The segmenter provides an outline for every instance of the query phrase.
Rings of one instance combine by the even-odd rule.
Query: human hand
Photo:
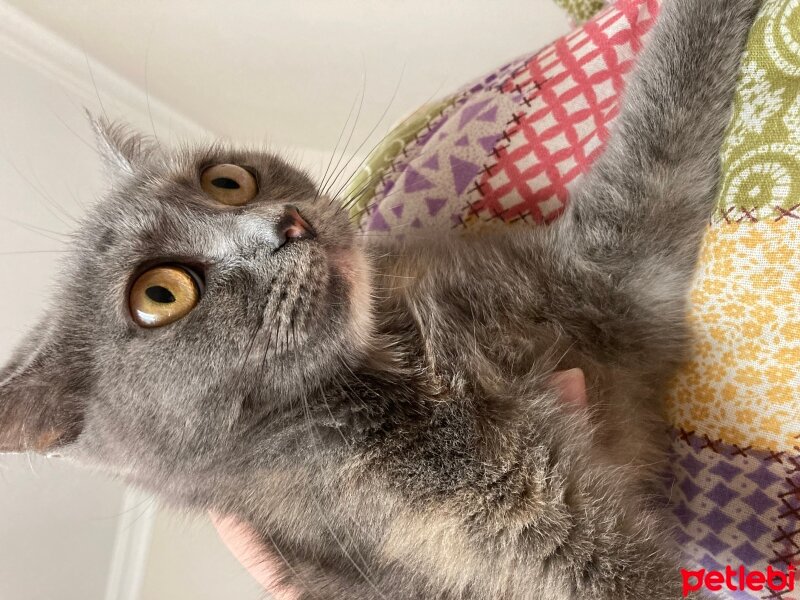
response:
[[[211,519],[220,537],[233,554],[262,587],[270,593],[275,600],[298,600],[300,596],[300,591],[278,584],[278,571],[279,559],[259,543],[256,531],[249,525],[235,518],[211,513]]]

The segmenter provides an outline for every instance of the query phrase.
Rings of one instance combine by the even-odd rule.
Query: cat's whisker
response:
[[[159,506],[157,501],[154,496],[150,496],[141,503],[132,509],[132,512],[141,508],[137,515],[130,519],[125,519],[125,527],[121,530],[126,533],[127,533],[134,529],[135,526],[149,513],[151,508]]]
[[[373,286],[372,291],[385,292],[397,292],[395,291],[406,289],[405,286],[397,286],[393,287],[381,286]]]
[[[343,210],[350,211],[362,196],[375,188],[384,176],[382,171],[371,174],[365,182],[361,184],[346,197],[340,200],[339,203]],[[337,197],[335,196],[331,196],[331,202],[335,201]]]
[[[366,205],[359,209],[357,208],[364,196],[370,192],[375,190],[375,187],[381,183],[385,174],[382,172],[377,172],[357,190],[355,190],[348,198],[341,202],[341,206],[351,220],[358,222],[365,213],[381,203],[395,192],[391,192],[377,199],[372,198]],[[350,214],[353,209],[358,209],[355,213]]]
[[[29,403],[29,405],[25,410],[24,420],[21,421],[21,425],[19,428],[19,434],[17,447],[23,449],[27,448],[26,433],[27,424],[29,423],[35,407],[35,403]],[[40,475],[36,472],[31,459],[31,452],[25,452],[26,457],[30,471],[37,479]],[[38,415],[41,419],[41,415]]]
[[[383,178],[386,174],[384,170],[379,170],[370,175],[367,179],[345,197],[341,199],[341,204],[347,212],[352,209],[360,200],[363,196],[373,190]],[[336,196],[332,196],[332,198],[336,198]]]
[[[350,157],[333,180],[332,183],[336,181],[345,172],[347,168],[360,151],[375,133],[384,120],[396,99],[402,82],[405,70],[405,65],[403,65],[396,85],[389,102],[377,121],[367,134],[363,140],[356,148]],[[331,196],[334,198],[338,197],[355,175],[363,164],[367,161],[372,151],[380,145],[383,140],[383,135],[380,139],[353,170],[353,174],[344,181],[336,192]]]
[[[340,205],[344,211],[349,214],[353,209],[357,207],[363,197],[370,192],[374,192],[376,187],[383,181],[384,172],[376,172],[370,176],[367,180],[356,189],[351,192],[348,196],[340,201]],[[363,213],[366,206],[358,210],[351,218],[359,216]],[[381,198],[376,202],[380,202]]]
[[[106,110],[99,91],[95,78],[92,66],[85,48],[82,47],[83,52],[87,68],[94,91],[103,115],[107,121],[110,121],[108,114]]]
[[[78,193],[68,184],[65,184],[65,189],[69,192],[70,196],[73,200],[79,207],[84,213],[87,209],[87,205],[81,200]],[[76,218],[76,222],[80,222],[81,218]]]
[[[312,598],[317,599],[308,583],[294,567],[283,552],[268,527],[263,531],[268,539],[272,549],[277,553],[279,559],[293,575],[295,580],[295,585],[300,588]],[[244,432],[245,438],[260,425],[262,420],[268,413],[270,409],[266,408],[261,413]],[[264,351],[256,380],[254,383],[254,388],[263,377],[263,371],[265,367],[269,353],[269,345],[267,345]],[[289,400],[290,410],[293,410],[292,401],[290,396]]]
[[[334,160],[340,143],[343,137],[349,123],[359,97],[357,93],[351,105],[347,118],[340,132],[328,162],[319,184],[316,187],[316,193],[313,201],[315,201],[319,198],[326,183],[329,171]]]
[[[162,147],[155,125],[151,107],[149,91],[149,56],[152,39],[155,28],[155,22],[149,32],[146,46],[144,72],[144,78],[147,112],[153,134],[159,148],[162,149]]]
[[[360,237],[391,238],[398,231],[410,229],[410,231],[401,232],[407,237],[413,237],[417,239],[435,239],[434,236],[441,235],[443,232],[437,229],[432,226],[427,230],[414,231],[414,225],[412,221],[406,221],[392,225],[390,229],[386,231],[374,230],[369,230],[358,233]],[[449,229],[443,233],[450,234]]]
[[[316,427],[313,423],[308,405],[307,397],[304,390],[302,398],[304,413],[309,434],[318,446],[321,442],[312,427]],[[331,410],[323,391],[322,398],[326,409],[331,419],[333,425],[341,437],[346,446],[350,447],[351,443],[344,435],[336,424],[336,420]],[[371,537],[369,533],[361,527],[359,523],[353,519],[352,523],[365,537]],[[297,348],[296,330],[292,326],[292,334],[294,338],[294,344]],[[367,563],[356,547],[355,549],[365,566]],[[344,381],[351,393],[355,393],[346,381]],[[307,389],[305,384],[302,387],[303,390]]]
[[[67,222],[53,209],[53,206],[58,204],[44,192],[35,185],[33,183],[17,166],[14,162],[4,155],[4,159],[27,185],[44,201],[42,205],[49,213],[67,227],[72,226]],[[60,211],[69,218],[75,221],[74,217],[68,213],[62,208],[59,207]]]
[[[65,249],[63,250],[42,250],[20,251],[0,251],[0,256],[13,256],[35,254],[43,254],[66,253],[70,251]]]
[[[31,473],[35,478],[39,479],[41,478],[39,474],[34,467],[30,452],[26,452],[25,454],[27,459],[28,466]]]
[[[244,380],[245,369],[255,343],[255,341],[262,330],[263,326],[263,309],[261,309],[257,326],[256,326],[247,346],[246,351],[240,365],[239,364],[238,372],[233,381],[232,388],[234,391],[238,390],[240,385]],[[252,389],[248,393],[243,396],[239,407],[241,412],[242,407],[254,390]],[[234,427],[232,423],[230,427]]]
[[[396,187],[392,191],[385,195],[377,199],[372,201],[372,203],[365,206],[360,210],[352,215],[350,217],[358,222],[364,214],[368,213],[374,209],[378,206],[384,203],[387,199],[400,192],[400,190]],[[358,204],[358,200],[354,200],[353,205]]]
[[[352,446],[352,442],[346,438],[346,437],[339,426],[330,408],[330,406],[327,400],[327,397],[322,389],[321,391],[322,400],[327,412],[330,417],[332,422],[332,426],[334,427],[344,443],[348,448]]]
[[[367,152],[362,160],[353,170],[351,175],[332,198],[336,198],[361,171],[362,166],[367,162],[378,147],[385,142],[386,138],[381,136],[381,139]],[[385,110],[384,114],[378,124],[382,121],[392,104],[396,98],[405,69],[405,63],[389,105]],[[402,121],[393,127],[393,130],[397,130],[403,127],[418,115],[418,111],[414,111],[406,116]],[[428,104],[437,96],[441,89],[443,82],[436,89],[422,104],[423,107]],[[376,183],[384,175],[383,170],[381,170],[370,176],[370,180],[377,175]],[[374,131],[373,129],[363,143],[365,143]]]
[[[254,393],[256,389],[260,384],[264,377],[264,372],[269,354],[269,344],[266,344],[260,362],[251,390],[245,397],[247,397]],[[263,419],[269,414],[270,408],[266,407],[255,416],[253,417],[250,425],[243,430],[242,437],[245,439],[260,426]]]
[[[0,220],[11,223],[31,232],[58,243],[66,243],[71,236],[68,234],[51,230],[10,218],[6,217],[0,217]]]
[[[59,219],[66,227],[73,227],[79,223],[79,220],[72,214],[60,203],[53,197],[45,191],[45,187],[41,180],[31,168],[30,174],[34,181],[39,186],[35,188],[43,199],[49,202],[53,208],[71,222],[68,223],[60,219]]]
[[[358,213],[354,216],[357,218],[364,214],[367,210],[375,208],[380,204],[383,210],[391,210],[399,206],[405,205],[402,203],[391,206],[382,206],[385,199],[389,197],[389,195],[376,203],[364,208]],[[405,221],[405,222],[392,226],[392,230],[393,230],[399,227],[406,227],[411,225],[413,223],[410,221]],[[428,235],[432,235],[430,231],[427,231]]]
[[[301,587],[306,594],[310,595],[313,599],[318,600],[317,596],[311,592],[311,588],[308,584],[291,564],[283,553],[269,530],[267,529],[265,532],[269,540],[272,547],[277,553],[279,558],[294,576],[298,583],[299,587]]]
[[[361,220],[364,216],[368,214],[376,208],[389,195],[375,201],[371,204],[366,206],[358,212],[352,215],[351,218],[357,222],[362,226]]]
[[[273,309],[273,314],[270,320],[272,327],[271,327],[268,345],[268,349],[272,350],[275,355],[277,352],[277,342],[281,328],[281,321],[274,318],[277,314],[278,310],[277,304],[274,310]]]
[[[332,184],[333,174],[337,173],[342,160],[347,150],[355,132],[362,111],[366,93],[366,71],[365,69],[362,79],[362,88],[358,108],[346,142],[334,167],[331,173],[331,178],[320,186],[321,188],[321,195],[325,195],[328,189]]]
[[[139,509],[146,504],[155,502],[155,498],[152,496],[148,496],[133,506],[121,511],[113,513],[109,515],[87,518],[91,522],[96,522],[115,521],[121,517]]]
[[[62,124],[62,126],[75,136],[81,143],[87,147],[93,151],[91,152],[96,152],[96,146],[91,143],[87,140],[70,126],[55,110],[51,110],[51,113],[55,118],[58,121]]]
[[[419,279],[415,276],[409,275],[402,275],[390,273],[386,273],[379,271],[374,271],[372,272],[379,275],[382,277],[395,278],[399,279],[414,280]]]
[[[472,324],[473,333],[474,351],[476,356],[479,356],[479,337],[477,331],[477,319],[475,313],[475,303],[470,301],[468,304],[472,318],[471,322]]]
[[[332,528],[324,510],[315,496],[311,494],[310,499],[315,505],[325,527],[344,555],[364,580],[382,600],[387,600],[370,578],[354,559],[343,543],[335,533]],[[306,394],[307,385],[305,381],[302,381],[302,393],[301,398],[303,402],[303,408],[309,433],[319,447],[320,441],[314,430],[315,426],[311,417],[308,401]],[[368,563],[364,558],[351,536],[350,541],[353,546],[353,549],[363,563],[366,570]],[[358,529],[360,527],[354,518],[350,520]]]

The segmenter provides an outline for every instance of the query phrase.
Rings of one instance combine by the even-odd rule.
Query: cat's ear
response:
[[[80,385],[75,385],[75,376],[66,372],[58,359],[57,348],[44,328],[39,328],[20,348],[7,367],[0,372],[0,453],[36,452],[50,453],[75,440],[82,431],[83,419],[83,399],[78,392]]]
[[[568,370],[555,372],[550,377],[550,382],[558,392],[562,401],[569,406],[585,407],[587,404],[587,396],[585,376],[583,371],[578,368]]]
[[[90,123],[95,133],[97,148],[111,176],[129,175],[134,173],[148,162],[157,150],[157,144],[155,140],[134,130],[125,123],[112,122],[104,117],[94,117],[87,112]]]

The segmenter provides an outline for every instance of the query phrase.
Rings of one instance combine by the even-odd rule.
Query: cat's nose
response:
[[[279,220],[277,225],[278,249],[289,243],[297,241],[315,239],[316,233],[313,228],[303,217],[297,208],[291,205],[285,205],[283,214]]]

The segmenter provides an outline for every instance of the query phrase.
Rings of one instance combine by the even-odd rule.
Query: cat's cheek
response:
[[[367,345],[372,336],[373,328],[373,315],[371,285],[371,271],[366,257],[363,252],[357,249],[336,250],[330,254],[330,260],[347,285],[350,316],[349,320],[350,328],[348,337],[357,341],[359,348]]]

